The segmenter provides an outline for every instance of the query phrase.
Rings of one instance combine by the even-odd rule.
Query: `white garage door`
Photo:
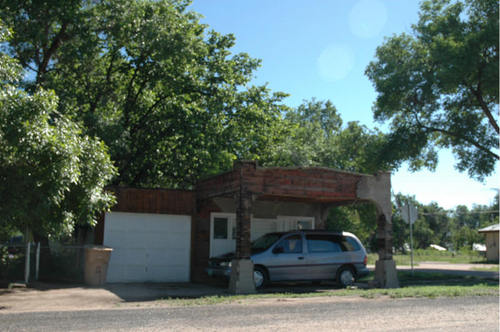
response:
[[[191,216],[112,212],[105,215],[104,245],[113,248],[108,268],[107,282],[184,282],[189,281],[190,263]]]

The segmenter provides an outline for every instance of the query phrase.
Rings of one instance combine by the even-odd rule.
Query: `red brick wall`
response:
[[[117,201],[116,205],[112,207],[111,211],[138,213],[170,214],[179,215],[188,215],[192,216],[195,210],[196,204],[194,191],[162,189],[144,189],[117,187],[107,188],[114,193]],[[101,216],[94,230],[94,244],[103,245],[104,233],[104,216]]]
[[[254,174],[247,176],[247,182],[249,190],[269,196],[296,197],[303,197],[309,199],[316,199],[322,201],[326,200],[347,199],[356,199],[357,184],[362,175],[340,172],[319,168],[298,169],[274,168],[257,168]]]
[[[112,211],[144,213],[170,214],[187,215],[191,215],[195,207],[195,195],[194,191],[163,189],[150,189],[122,188],[110,188],[115,194],[118,203],[112,207]]]
[[[235,172],[231,171],[210,178],[199,181],[196,186],[197,196],[199,199],[203,199],[223,196],[234,193],[235,191],[239,190],[239,176]]]
[[[199,202],[200,205],[197,212],[193,217],[192,230],[192,242],[191,247],[192,251],[191,258],[191,280],[197,282],[202,282],[207,280],[208,276],[205,270],[208,266],[208,262],[210,249],[210,214],[213,212],[221,212],[220,208],[211,200],[205,200]]]

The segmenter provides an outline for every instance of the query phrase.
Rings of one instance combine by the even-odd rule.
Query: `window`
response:
[[[300,220],[298,221],[297,222],[297,229],[302,230],[309,230],[313,228],[312,225],[312,221],[308,221]]]
[[[306,236],[307,240],[308,250],[310,253],[325,252],[341,252],[342,250],[339,240],[340,240],[338,236],[322,234],[312,234]]]
[[[344,251],[355,251],[360,250],[360,247],[358,243],[354,238],[348,236],[342,238],[342,244]]]
[[[227,239],[228,237],[228,219],[226,218],[214,218],[213,226],[214,228],[214,239]]]
[[[302,253],[302,239],[300,235],[293,235],[286,238],[280,242],[277,246],[277,248],[283,248],[283,253]]]

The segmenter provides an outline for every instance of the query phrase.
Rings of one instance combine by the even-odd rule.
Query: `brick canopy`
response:
[[[398,283],[394,263],[392,259],[392,207],[390,197],[390,173],[381,173],[373,175],[352,173],[317,167],[299,168],[264,168],[258,167],[256,161],[237,161],[231,171],[201,181],[196,185],[197,204],[202,205],[206,201],[219,197],[233,197],[236,204],[236,264],[240,261],[250,261],[251,252],[250,231],[252,207],[255,200],[278,200],[314,203],[318,204],[321,219],[326,220],[328,207],[356,202],[373,202],[377,208],[377,238],[379,258],[377,262],[376,277],[382,287],[398,287]],[[247,276],[250,271],[232,271],[230,285],[230,289],[234,292],[248,292],[252,287],[249,283]],[[243,279],[245,286],[240,285]]]
[[[222,196],[228,197],[234,195],[241,187],[257,196],[256,199],[265,200],[283,200],[324,203],[347,203],[360,200],[357,194],[357,185],[361,178],[367,175],[339,171],[326,168],[315,167],[303,168],[262,168],[257,166],[256,162],[240,162],[232,171],[200,181],[197,185],[197,191],[198,199],[204,199]]]
[[[318,227],[325,227],[329,207],[359,202],[371,202],[377,207],[377,237],[379,260],[376,267],[376,279],[382,287],[397,287],[398,283],[392,256],[392,209],[390,185],[390,173],[379,173],[372,175],[347,172],[319,167],[296,168],[260,167],[253,161],[236,161],[232,170],[212,177],[200,180],[192,190],[146,189],[116,187],[110,188],[117,197],[117,203],[111,211],[190,215],[192,219],[191,238],[192,247],[191,258],[191,273],[193,281],[203,281],[209,256],[210,240],[210,217],[213,212],[224,212],[219,202],[232,202],[232,211],[236,212],[236,260],[250,261],[251,251],[250,232],[252,215],[257,207],[263,204],[297,206],[308,205]],[[236,293],[249,291],[253,286],[241,286],[240,282],[249,284],[253,271],[238,271],[231,277],[230,288]],[[102,244],[104,227],[104,216],[96,227],[96,243]],[[240,276],[247,276],[245,282],[241,280]]]

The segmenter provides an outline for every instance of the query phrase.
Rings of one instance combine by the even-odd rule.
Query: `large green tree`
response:
[[[253,71],[259,66],[259,61],[251,58],[246,53],[230,54],[235,42],[234,36],[218,34],[199,22],[199,15],[188,10],[189,1],[177,0],[150,1],[106,0],[90,1],[82,0],[60,1],[0,1],[0,15],[14,31],[14,37],[6,48],[32,75],[28,75],[25,82],[27,89],[41,87],[53,89],[60,98],[59,111],[80,122],[88,135],[101,138],[109,147],[111,155],[119,170],[119,177],[115,178],[114,183],[135,186],[147,186],[190,187],[201,176],[229,168],[235,158],[257,158],[262,150],[271,145],[279,131],[279,121],[284,107],[280,102],[284,95],[280,93],[273,94],[264,86],[249,86]]]
[[[422,2],[417,25],[413,25],[411,34],[405,33],[388,38],[376,51],[376,59],[366,68],[366,74],[373,83],[378,95],[373,107],[375,119],[382,122],[391,121],[391,133],[383,156],[395,161],[409,160],[412,169],[417,169],[423,166],[434,168],[437,162],[436,148],[451,148],[457,160],[456,169],[467,172],[471,177],[482,179],[493,172],[499,158],[498,147],[499,132],[498,117],[499,79],[499,7],[497,0],[434,0]]]
[[[349,122],[345,126],[336,108],[331,101],[320,101],[313,99],[287,112],[284,121],[284,133],[274,146],[265,151],[264,164],[276,166],[315,166],[328,167],[345,171],[371,173],[382,170],[389,170],[394,166],[386,161],[379,155],[385,144],[386,137],[379,130],[371,130],[357,122]]]
[[[107,153],[107,149],[102,141],[83,134],[79,126],[58,112],[58,99],[53,92],[40,89],[33,93],[29,93],[20,87],[21,66],[8,55],[0,52],[0,216],[0,230],[7,230],[4,235],[14,231],[24,232],[27,228],[39,236],[70,234],[76,225],[93,225],[98,214],[108,209],[114,201],[114,197],[103,190],[116,171]],[[0,43],[8,39],[9,31],[3,28],[0,20]]]
[[[320,101],[312,99],[287,112],[284,121],[284,133],[274,146],[264,151],[263,160],[263,165],[282,166],[311,166],[328,167],[340,170],[352,172],[374,173],[381,170],[389,170],[394,166],[384,160],[380,153],[385,144],[386,136],[377,130],[371,130],[354,121],[344,124],[336,108],[331,101]],[[370,204],[355,204],[357,205],[332,208],[327,221],[327,228],[336,231],[350,231],[354,233],[370,248],[375,249],[376,214],[375,207]]]

